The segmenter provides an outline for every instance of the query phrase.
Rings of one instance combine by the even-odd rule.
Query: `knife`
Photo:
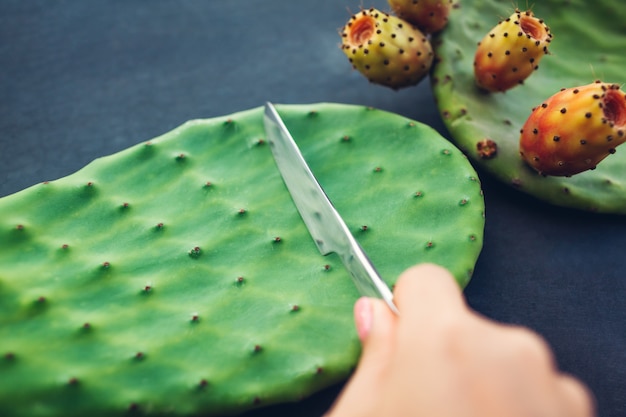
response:
[[[279,171],[295,205],[322,255],[336,253],[350,274],[354,283],[361,295],[371,297],[382,298],[394,314],[398,314],[398,310],[393,301],[393,294],[381,277],[364,251],[355,239],[308,166],[298,147],[272,103],[267,102],[265,106],[264,124],[268,142]]]

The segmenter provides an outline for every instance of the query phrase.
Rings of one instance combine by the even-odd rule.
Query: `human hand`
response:
[[[588,417],[594,416],[593,403],[587,389],[575,379],[560,372],[556,367],[551,351],[544,340],[528,329],[500,324],[480,316],[466,305],[459,287],[445,269],[427,264],[411,268],[401,275],[395,287],[395,301],[401,313],[397,318],[380,299],[361,298],[355,305],[355,319],[358,333],[363,345],[363,352],[357,370],[326,417],[408,416],[443,417]]]

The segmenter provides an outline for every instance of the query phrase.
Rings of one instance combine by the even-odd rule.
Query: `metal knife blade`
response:
[[[398,310],[393,301],[393,294],[384,282],[368,257],[353,236],[311,171],[295,142],[272,103],[267,102],[265,106],[264,123],[268,142],[278,168],[296,206],[314,241],[322,254],[336,253],[350,274],[361,295],[372,297],[382,298],[393,312],[398,314]]]

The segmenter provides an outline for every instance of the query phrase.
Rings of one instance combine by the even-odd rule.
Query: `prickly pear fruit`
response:
[[[426,76],[433,62],[433,54],[430,42],[421,31],[407,22],[399,18],[380,11],[374,8],[370,8],[352,16],[342,30],[342,50],[349,59],[353,66],[373,83],[380,84],[395,89],[415,85]]]
[[[507,19],[498,23],[478,44],[474,61],[474,72],[477,85],[483,89],[494,92],[502,92],[519,85],[537,69],[540,60],[548,51],[548,45],[551,41],[552,35],[549,28],[543,21],[534,16],[533,12],[529,10],[522,12],[517,8],[514,13]]]
[[[448,24],[448,17],[450,10],[453,6],[453,0],[387,0],[396,15],[400,18],[405,20],[419,28],[423,32],[428,34],[437,32],[443,29]]]
[[[591,169],[595,169],[596,165],[609,155],[615,152],[615,148],[626,141],[626,96],[617,84],[597,82],[588,85],[572,88],[564,89],[550,97],[539,106],[535,108],[521,130],[520,141],[520,154],[529,165],[544,175],[569,176]]]

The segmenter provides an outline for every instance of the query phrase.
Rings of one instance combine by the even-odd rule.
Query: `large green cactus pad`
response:
[[[224,415],[278,402],[294,401],[347,377],[357,362],[360,346],[353,327],[352,306],[358,294],[336,255],[321,256],[293,205],[264,139],[261,107],[221,118],[191,121],[160,137],[95,161],[69,177],[40,184],[0,200],[0,416],[118,416],[131,412],[150,415]],[[463,287],[468,281],[482,245],[485,208],[477,175],[463,154],[430,128],[397,115],[365,107],[334,104],[277,106],[321,183],[389,285],[402,270],[417,262],[436,262],[449,268]]]
[[[474,86],[473,61],[477,43],[500,20],[510,16],[514,7],[509,0],[476,0],[463,3],[451,13],[448,27],[433,40],[437,57],[432,78],[434,92],[442,118],[454,141],[476,164],[502,181],[551,204],[593,211],[626,214],[626,149],[618,148],[616,153],[599,164],[596,170],[586,172],[570,177],[543,177],[525,165],[519,155],[519,131],[535,106],[561,89],[588,84],[598,79],[619,84],[625,83],[626,53],[626,9],[609,0],[601,0],[592,3],[581,0],[549,0],[533,3],[532,8],[536,16],[545,20],[554,35],[550,48],[551,54],[541,60],[540,67],[523,84],[504,93],[482,93]],[[492,158],[482,158],[477,151],[478,142],[491,139],[497,146],[497,155]]]

